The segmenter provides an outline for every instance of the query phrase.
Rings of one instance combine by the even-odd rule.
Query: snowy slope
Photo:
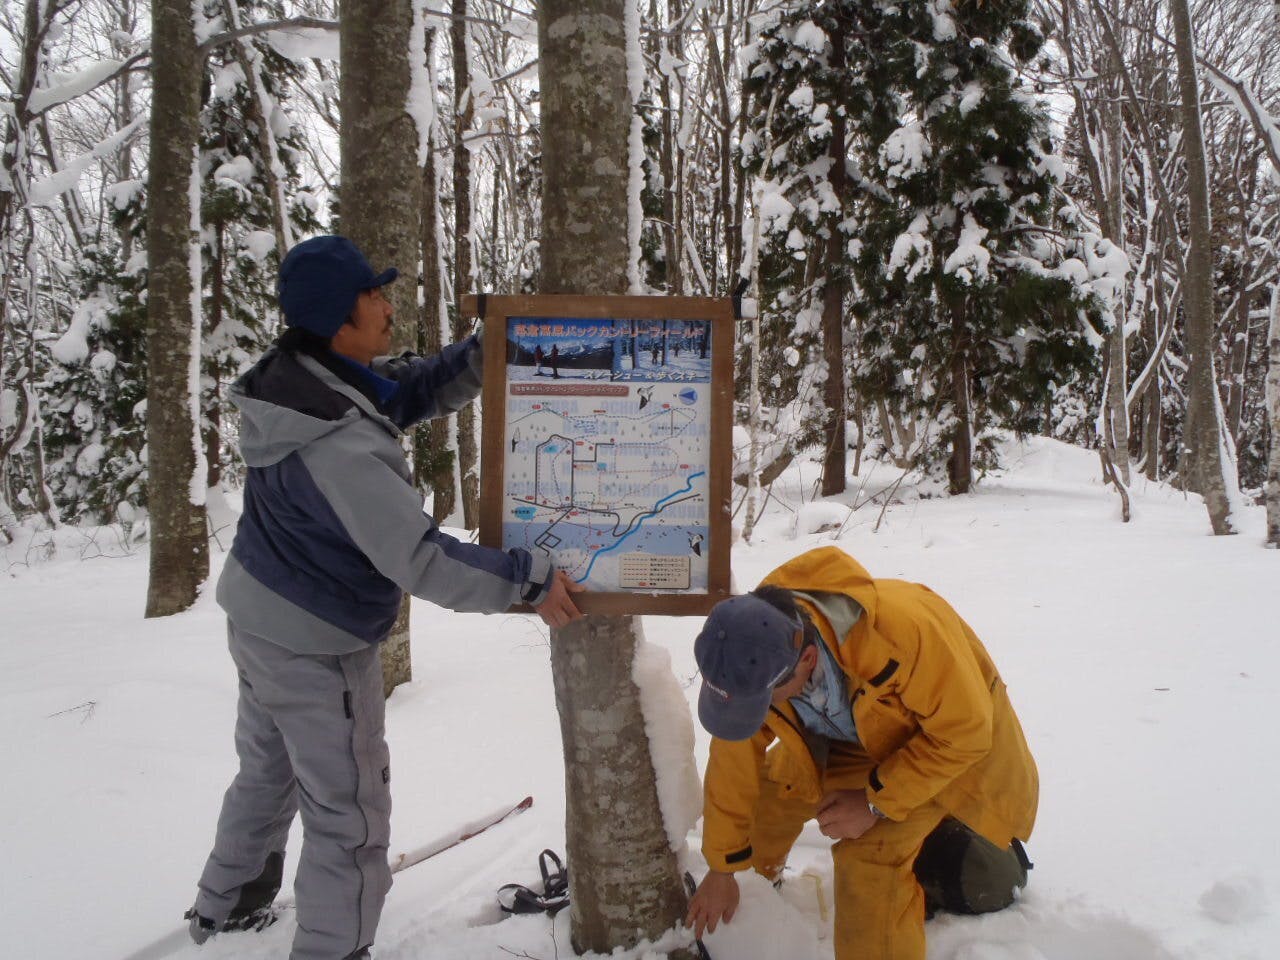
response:
[[[1095,455],[1043,439],[1008,451],[1009,469],[963,498],[922,499],[904,486],[875,533],[878,505],[801,504],[819,469],[806,460],[780,480],[753,545],[734,545],[735,583],[746,590],[781,560],[832,538],[876,574],[921,580],[949,598],[983,638],[1005,676],[1040,766],[1042,793],[1031,884],[1017,907],[987,918],[941,918],[929,924],[930,960],[1268,960],[1280,946],[1280,865],[1277,860],[1280,753],[1273,742],[1280,701],[1280,646],[1274,595],[1280,584],[1280,554],[1261,549],[1262,511],[1252,510],[1244,536],[1213,539],[1199,501],[1161,486],[1136,484],[1134,522],[1119,524],[1113,496],[1099,485]],[[0,724],[6,787],[0,794],[0,924],[21,957],[119,960],[175,928],[192,898],[223,790],[232,774],[235,676],[224,646],[224,623],[209,594],[188,614],[158,622],[141,619],[147,569],[146,554],[124,555],[112,538],[65,531],[53,560],[37,560],[36,542],[9,547],[0,561]],[[502,919],[492,893],[502,882],[534,882],[538,850],[563,847],[563,782],[545,628],[528,617],[455,615],[419,603],[414,610],[415,681],[387,704],[394,788],[393,853],[418,846],[489,810],[534,795],[534,809],[396,878],[378,937],[378,960],[568,956],[568,916]],[[811,827],[803,834],[781,893],[748,878],[738,918],[706,942],[714,960],[830,960],[831,869],[826,840]],[[286,957],[292,920],[259,935],[227,936],[173,956],[204,959]],[[647,638],[667,649],[690,702],[696,695],[692,619],[645,618]],[[882,465],[867,477],[868,492],[896,478]],[[706,736],[697,732],[698,763],[705,762]],[[701,874],[695,829],[690,866]]]

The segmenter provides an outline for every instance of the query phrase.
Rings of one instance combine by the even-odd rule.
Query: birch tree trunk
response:
[[[1280,281],[1272,289],[1268,338],[1268,363],[1265,386],[1267,421],[1269,425],[1269,454],[1266,489],[1267,529],[1267,543],[1269,547],[1280,549]]]
[[[1103,440],[1107,456],[1121,483],[1126,487],[1130,484],[1128,387],[1127,320],[1125,299],[1122,291],[1114,304],[1114,325],[1108,336],[1109,375],[1106,381],[1104,404],[1105,427]],[[1119,89],[1110,91],[1115,99],[1104,105],[1102,127],[1106,134],[1100,161],[1106,165],[1102,178],[1103,226],[1105,237],[1122,250],[1126,248],[1124,189],[1124,133]]]
[[[453,175],[455,226],[455,259],[454,272],[455,322],[454,337],[460,340],[470,332],[460,310],[461,297],[474,288],[472,248],[471,163],[470,153],[464,139],[471,126],[474,112],[467,45],[467,0],[452,0],[451,38],[454,79],[454,156]],[[479,522],[479,459],[474,408],[466,407],[457,414],[457,443],[464,525],[467,529],[477,529]]]
[[[204,500],[206,476],[199,428],[200,316],[199,184],[196,159],[203,60],[197,49],[192,0],[152,0],[152,92],[147,225],[148,273],[147,323],[148,327],[147,476],[151,534],[150,567],[145,616],[156,617],[181,612],[193,603],[209,569]]]
[[[1184,457],[1192,487],[1203,495],[1215,535],[1234,534],[1228,483],[1222,432],[1221,406],[1217,393],[1214,358],[1214,317],[1212,279],[1213,257],[1206,164],[1191,21],[1187,0],[1171,0],[1170,8],[1175,30],[1177,67],[1183,126],[1183,151],[1187,166],[1189,239],[1183,300],[1188,354],[1187,409],[1183,440]]]
[[[414,32],[413,6],[410,0],[344,0],[340,7],[341,229],[366,255],[377,272],[394,265],[401,275],[383,291],[393,307],[395,319],[393,352],[417,347],[417,284],[419,247],[420,183],[415,122],[405,110],[411,84],[410,53],[422,57],[422,48]],[[409,597],[405,597],[395,625],[381,649],[385,694],[411,678],[409,631]]]
[[[640,632],[636,618],[591,616],[552,632],[552,665],[566,767],[566,837],[570,882],[572,944],[575,951],[605,953],[656,938],[682,920],[687,903],[660,809],[648,739],[631,668]],[[627,289],[628,245],[628,140],[631,104],[626,75],[625,0],[546,0],[538,4],[539,64],[543,130],[542,293],[622,293]]]
[[[421,223],[423,282],[423,314],[421,328],[420,350],[425,355],[437,354],[446,343],[448,316],[443,285],[443,235],[440,211],[440,152],[437,140],[437,127],[433,124],[422,179],[423,202]],[[455,480],[455,451],[451,442],[454,417],[440,417],[419,428],[416,434],[416,450],[417,482],[432,491],[432,511],[437,521],[443,523],[456,510],[457,492]],[[437,28],[427,28],[425,50],[432,94],[436,91],[436,75],[434,67],[434,51]]]

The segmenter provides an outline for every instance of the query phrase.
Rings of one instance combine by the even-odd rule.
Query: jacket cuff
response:
[[[868,803],[885,819],[896,821],[904,820],[911,811],[900,809],[891,796],[885,796],[885,786],[880,776],[879,765],[871,770],[869,777],[866,793]]]
[[[710,851],[704,847],[703,854],[709,868],[719,873],[734,873],[744,871],[752,867],[753,848],[748,844],[742,849],[725,853]]]
[[[543,602],[550,590],[555,571],[549,558],[545,555],[531,555],[531,564],[528,578],[522,586],[520,593],[520,597],[523,602],[535,607]]]

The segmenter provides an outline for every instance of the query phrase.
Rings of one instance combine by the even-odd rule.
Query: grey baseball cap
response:
[[[714,737],[734,741],[748,739],[760,729],[767,715],[774,688],[798,664],[799,656],[793,637],[803,624],[752,593],[722,601],[714,607],[695,642],[695,657],[703,677],[698,706],[699,721]]]

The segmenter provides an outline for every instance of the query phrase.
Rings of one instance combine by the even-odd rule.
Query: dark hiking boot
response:
[[[193,942],[197,945],[202,944],[218,933],[244,931],[261,931],[274,924],[280,917],[269,905],[257,911],[234,918],[230,918],[220,926],[214,921],[199,914],[193,908],[184,913],[184,919],[189,921],[188,932]]]
[[[237,916],[230,917],[222,927],[222,931],[261,931],[272,925],[279,919],[279,915],[271,905]]]
[[[275,852],[267,856],[265,865],[258,876],[242,886],[235,906],[222,925],[197,913],[194,907],[183,916],[189,921],[189,935],[198,946],[219,932],[240,931],[260,931],[274,924],[279,917],[271,906],[281,886],[284,856],[282,852]]]
[[[270,908],[280,888],[282,880],[284,856],[281,851],[269,854],[262,870],[258,876],[242,886],[236,903],[223,926],[224,930],[260,930],[274,922],[276,918]]]
[[[371,956],[370,947],[365,947],[347,956],[344,960],[368,960]]]
[[[189,920],[188,932],[193,942],[197,945],[203,944],[217,932],[217,926],[214,921],[200,915],[193,908],[184,913],[184,919]]]

